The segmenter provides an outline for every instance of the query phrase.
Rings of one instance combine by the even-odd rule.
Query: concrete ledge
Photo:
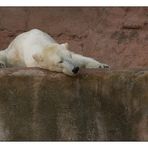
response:
[[[148,70],[141,70],[113,71],[83,70],[77,77],[70,77],[63,74],[51,72],[35,68],[24,68],[20,69],[9,68],[9,69],[0,69],[0,140],[49,140],[95,140],[99,141],[110,140],[148,140]]]

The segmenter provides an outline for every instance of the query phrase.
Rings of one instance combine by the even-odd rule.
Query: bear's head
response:
[[[79,69],[78,65],[75,65],[74,60],[72,58],[72,54],[69,50],[68,52],[68,45],[67,43],[61,44],[53,43],[47,46],[47,47],[43,49],[41,53],[34,54],[33,57],[34,59],[38,64],[40,68],[49,69],[50,71],[63,72],[65,74],[72,76],[76,75],[79,70]]]

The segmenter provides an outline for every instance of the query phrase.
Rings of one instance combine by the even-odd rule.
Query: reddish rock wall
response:
[[[42,8],[18,8],[12,7],[8,8],[0,7],[0,48],[2,49],[6,48],[12,39],[18,34],[24,31],[30,30],[32,28],[38,28],[49,33],[51,35],[58,41],[61,43],[64,42],[68,42],[70,45],[70,49],[79,53],[83,54],[87,56],[91,56],[101,61],[110,65],[114,69],[122,69],[131,68],[148,67],[148,8],[103,8],[99,7],[93,8],[52,8],[48,7]]]

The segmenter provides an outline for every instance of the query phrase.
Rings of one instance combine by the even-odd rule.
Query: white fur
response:
[[[6,50],[0,51],[0,62],[3,66],[4,67],[38,67],[51,70],[52,71],[62,72],[68,75],[75,75],[72,71],[75,67],[79,67],[79,68],[83,67],[88,68],[106,68],[109,66],[105,64],[103,64],[91,58],[82,56],[83,55],[76,54],[68,50],[68,45],[67,43],[63,44],[59,44],[50,36],[44,32],[41,31],[37,29],[33,29],[31,30],[23,33],[17,36],[10,44]]]

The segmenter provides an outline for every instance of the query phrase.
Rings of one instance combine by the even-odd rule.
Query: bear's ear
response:
[[[68,49],[69,48],[69,44],[67,43],[65,43],[61,45],[65,46],[64,47]]]
[[[43,56],[42,58],[41,54],[37,53],[33,55],[32,54],[33,59],[38,62],[42,62],[43,60]]]

